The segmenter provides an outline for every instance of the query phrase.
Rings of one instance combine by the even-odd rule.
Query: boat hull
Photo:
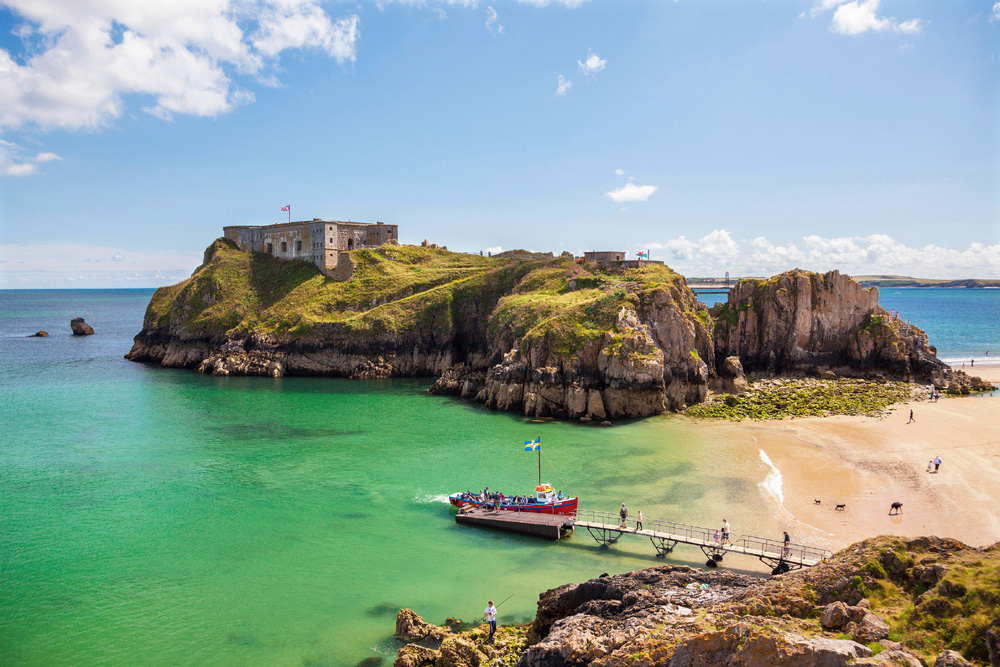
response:
[[[504,511],[566,515],[576,515],[578,505],[578,497],[562,499],[554,503],[530,503],[501,505],[497,509]],[[493,508],[493,503],[462,498],[460,494],[450,494],[449,499],[450,504],[459,508],[470,506],[480,508]]]

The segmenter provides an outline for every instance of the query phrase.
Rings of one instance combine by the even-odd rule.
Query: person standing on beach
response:
[[[940,465],[941,465],[942,461],[940,457],[939,456],[935,456],[933,460],[934,464],[934,472],[937,473]]]
[[[496,629],[496,618],[497,610],[492,600],[488,600],[488,605],[484,612],[484,617],[487,621],[490,629],[489,632],[488,643],[494,643],[494,636]]]
[[[637,513],[637,521],[636,519],[637,527],[636,525],[637,530],[642,530],[643,526],[643,517],[642,512],[640,509]]]
[[[619,513],[621,518],[620,528],[627,528],[626,521],[628,515],[628,511],[624,502],[622,505]]]
[[[911,408],[909,415],[909,421],[907,422],[908,424],[914,422],[914,414],[912,409]]]
[[[721,534],[721,545],[724,546],[727,542],[731,545],[733,544],[730,539],[730,525],[728,521],[724,518],[722,523]]]
[[[932,458],[928,463],[927,467],[926,472],[929,473],[933,470],[933,467],[934,463]]]

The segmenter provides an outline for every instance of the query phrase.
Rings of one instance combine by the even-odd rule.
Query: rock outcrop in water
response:
[[[143,327],[126,358],[219,375],[320,375],[365,379],[412,376],[438,377],[430,392],[462,396],[493,408],[538,417],[600,420],[651,415],[704,401],[709,389],[737,393],[747,386],[743,373],[813,371],[824,364],[857,373],[882,373],[912,379],[946,379],[970,387],[972,380],[948,376],[922,331],[890,319],[877,304],[877,290],[865,290],[837,271],[820,276],[796,270],[765,281],[740,281],[714,319],[679,275],[661,264],[631,269],[585,265],[571,258],[516,251],[489,258],[426,247],[392,245],[352,252],[355,272],[350,281],[329,281],[309,263],[246,253],[220,238],[205,252],[205,261],[187,281],[156,291],[146,312]]]
[[[998,584],[994,571],[1000,560],[1000,545],[979,550],[948,539],[930,538],[903,539],[882,537],[858,543],[813,568],[776,576],[768,580],[722,571],[704,572],[684,566],[665,566],[563,586],[541,593],[535,618],[529,627],[499,627],[494,645],[486,643],[486,627],[449,635],[439,647],[409,645],[400,650],[395,667],[515,664],[519,667],[686,667],[724,665],[747,667],[788,667],[866,665],[952,665],[987,664],[1000,667],[1000,655],[994,655],[993,629],[1000,626]]]
[[[94,330],[90,325],[86,323],[82,317],[73,318],[70,323],[73,335],[94,335]]]

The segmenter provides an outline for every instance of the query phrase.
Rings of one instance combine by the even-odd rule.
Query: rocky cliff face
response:
[[[440,629],[445,638],[439,648],[408,645],[399,651],[396,667],[515,664],[519,667],[685,667],[727,665],[746,667],[788,667],[865,665],[940,666],[1000,665],[998,602],[995,571],[1000,545],[982,551],[951,540],[934,538],[877,538],[854,545],[818,566],[765,580],[728,572],[705,572],[682,566],[665,566],[563,586],[541,594],[535,619],[528,628],[499,628],[496,644],[488,644],[483,626],[462,634]],[[411,611],[402,611],[396,634],[404,639],[429,637],[435,627],[414,622]]]
[[[730,292],[727,304],[716,312],[714,334],[716,359],[738,356],[747,371],[771,373],[814,370],[818,368],[839,368],[857,372],[879,372],[910,380],[941,380],[949,368],[936,358],[936,350],[930,346],[924,331],[893,318],[878,305],[878,289],[862,287],[849,277],[834,271],[822,275],[796,270],[765,280],[741,280]]]

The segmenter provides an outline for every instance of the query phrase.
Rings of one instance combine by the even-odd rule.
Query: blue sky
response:
[[[610,1],[420,2],[343,3],[314,0],[0,0],[0,287],[155,286],[186,278],[223,225],[280,223],[288,203],[294,219],[320,218],[398,223],[402,242],[432,241],[456,250],[528,248],[541,251],[646,250],[687,275],[767,275],[791,268],[944,277],[1000,277],[1000,2],[877,0]]]

